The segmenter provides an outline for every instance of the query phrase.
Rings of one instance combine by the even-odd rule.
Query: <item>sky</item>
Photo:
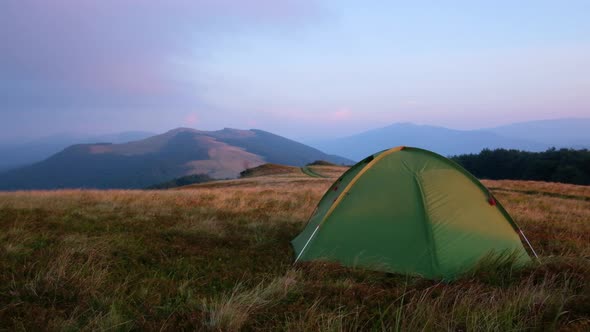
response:
[[[0,5],[0,143],[67,132],[100,134],[134,130],[161,132],[181,126],[213,131],[226,127],[245,129],[257,128],[298,139],[344,136],[398,122],[410,122],[462,129],[473,129],[539,119],[590,117],[590,1],[393,1],[301,0],[1,0]]]

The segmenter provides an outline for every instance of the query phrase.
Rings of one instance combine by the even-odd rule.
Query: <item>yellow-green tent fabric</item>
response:
[[[399,147],[377,153],[354,165],[333,184],[322,198],[304,230],[292,242],[297,261],[307,261],[319,259],[335,261],[347,266],[357,266],[375,270],[418,275],[428,278],[454,279],[458,275],[474,266],[479,260],[488,255],[508,253],[517,257],[518,262],[526,262],[530,259],[519,237],[520,229],[502,206],[477,179],[461,167],[447,158],[426,150],[407,147]]]

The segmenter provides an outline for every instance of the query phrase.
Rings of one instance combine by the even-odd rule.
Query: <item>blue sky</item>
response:
[[[128,130],[164,131],[181,125],[207,130],[227,127],[264,129],[298,139],[345,135],[395,122],[411,122],[459,128],[479,128],[526,120],[590,116],[590,1],[370,1],[176,0],[107,0],[97,1],[59,0],[4,0],[0,5],[0,42],[4,51],[0,53],[0,140],[35,137],[67,131],[74,132],[104,133]]]

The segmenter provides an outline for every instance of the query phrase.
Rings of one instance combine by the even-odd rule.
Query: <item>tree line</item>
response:
[[[531,152],[515,150],[499,149],[492,150],[484,149],[478,154],[466,154],[450,157],[456,162],[480,179],[501,179],[530,180],[590,185],[590,150],[560,149],[551,148],[543,152]]]

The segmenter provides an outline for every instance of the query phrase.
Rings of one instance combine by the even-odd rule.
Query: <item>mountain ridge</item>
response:
[[[216,131],[205,131],[189,128],[176,128],[159,135],[152,136],[141,140],[118,144],[107,143],[81,144],[72,145],[38,163],[6,172],[0,174],[0,189],[10,190],[23,189],[86,188],[142,188],[183,176],[195,174],[204,174],[213,178],[228,178],[237,177],[242,170],[268,162],[280,163],[301,166],[318,159],[324,159],[337,163],[351,163],[351,161],[341,157],[328,155],[316,149],[274,134],[257,129],[245,130],[226,128]]]
[[[425,148],[446,156],[470,153],[477,153],[484,149],[504,148],[538,152],[553,147],[590,148],[590,119],[575,119],[544,120],[518,123],[502,126],[472,130],[462,130],[430,125],[420,125],[406,122],[394,124],[335,139],[310,141],[306,143],[328,153],[337,154],[355,160],[359,160],[377,151],[399,145],[414,146]]]
[[[55,154],[72,145],[79,144],[87,144],[103,142],[104,143],[122,143],[142,139],[157,134],[145,131],[125,131],[117,133],[98,135],[88,135],[73,133],[64,133],[33,139],[18,143],[5,144],[0,146],[0,155],[4,157],[0,159],[0,172],[32,164],[43,160]]]
[[[590,147],[590,118],[560,118],[562,119],[540,120],[522,122],[482,129],[491,131],[502,136],[513,138],[526,138],[530,140],[558,147]]]

